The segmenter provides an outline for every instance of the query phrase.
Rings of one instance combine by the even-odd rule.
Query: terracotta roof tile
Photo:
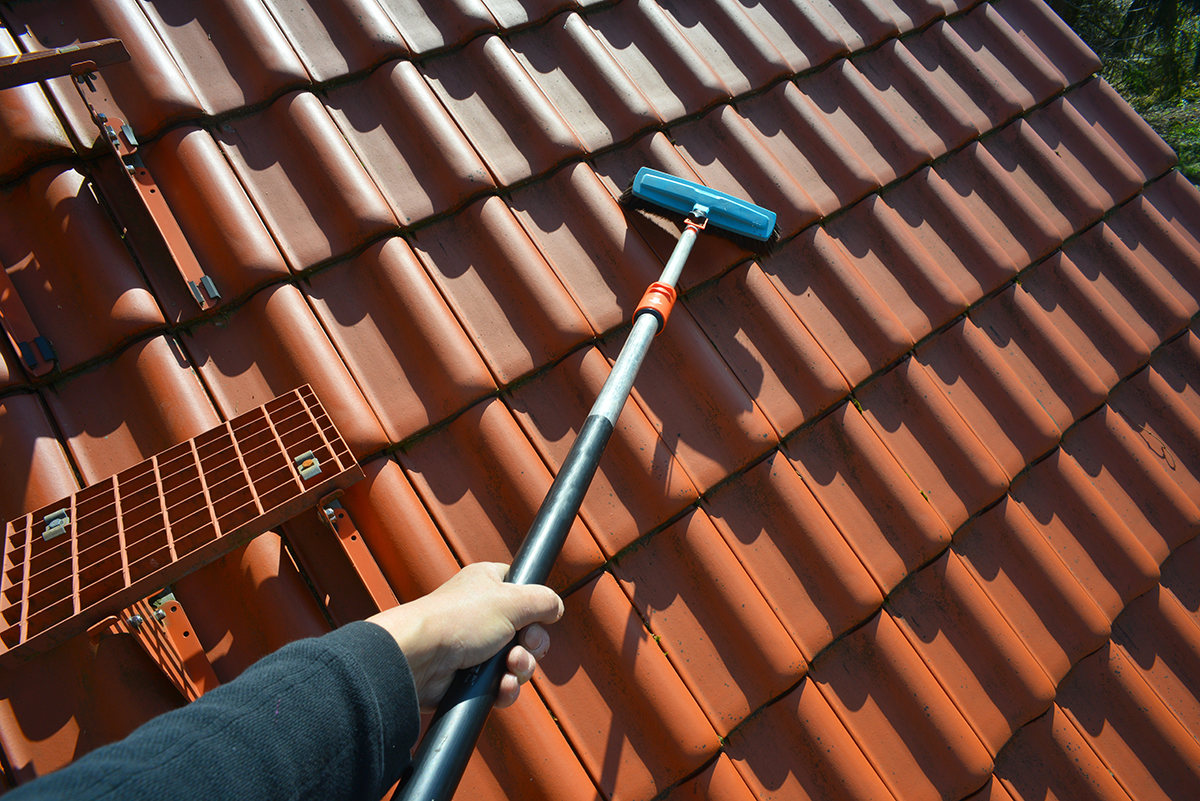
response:
[[[828,125],[833,128],[862,159],[875,177],[877,186],[888,184],[897,177],[906,174],[933,157],[924,143],[887,104],[866,78],[848,61],[842,58],[819,72],[798,79],[797,84],[805,98],[812,103]]]
[[[1156,177],[1175,165],[1176,155],[1136,112],[1103,79],[1095,78],[1081,86],[1071,94],[1071,103],[1106,142],[1143,175],[1144,182]]]
[[[272,531],[255,538],[245,545],[176,582],[172,587],[176,598],[185,608],[218,679],[223,682],[230,681],[261,657],[296,639],[320,635],[330,629],[305,581],[284,549],[283,540]],[[249,607],[260,613],[252,617],[243,613]]]
[[[40,86],[32,84],[0,90],[0,141],[4,141],[5,146],[0,157],[0,182],[15,179],[22,172],[39,163],[71,155],[73,149],[59,120]],[[7,29],[0,28],[0,56],[16,56],[20,51]]]
[[[933,563],[914,574],[889,596],[887,610],[993,757],[1019,727],[1046,711],[1055,697],[1055,688],[1039,664],[973,578],[970,571],[951,549]]]
[[[364,81],[346,84],[330,91],[323,102],[402,225],[410,225],[458,206],[466,198],[496,186],[493,177],[412,62],[396,61],[383,65]]]
[[[817,9],[814,4],[799,4],[784,0],[766,0],[761,2],[750,4],[741,3],[739,8],[772,44],[784,59],[792,72],[798,73],[820,65],[834,57],[848,52],[846,45],[835,29]]]
[[[664,797],[665,801],[682,801],[689,799],[720,801],[752,801],[754,796],[741,778],[736,768],[726,753],[722,753],[711,765],[695,777],[675,787]]]
[[[1200,730],[1200,707],[1192,689],[1200,675],[1200,651],[1197,647],[1200,635],[1188,611],[1173,594],[1162,588],[1155,588],[1130,604],[1114,624],[1113,641],[1126,663],[1133,667],[1194,738]]]
[[[879,47],[853,59],[855,65],[890,106],[922,141],[932,156],[939,157],[979,135],[980,131],[971,115],[948,93],[925,75],[925,69],[901,40],[888,40]]]
[[[498,381],[505,384],[560,355],[595,334],[584,316],[502,199],[493,196],[473,203],[456,216],[415,232],[412,239],[413,247]]]
[[[463,44],[473,36],[496,28],[497,23],[482,0],[452,0],[447,4],[432,5],[424,0],[378,0],[380,6],[385,10],[413,53],[422,54]]]
[[[991,771],[992,761],[986,749],[956,709],[890,615],[885,609],[833,646],[814,662],[809,675],[893,794],[907,798],[961,797],[983,785]]]
[[[1042,308],[1050,320],[1108,389],[1149,360],[1150,346],[1104,299],[1093,285],[1068,256],[1058,252],[1023,276],[1022,286]]]
[[[485,163],[500,184],[509,185],[546,171],[554,165],[584,149],[582,143],[525,70],[501,37],[483,36],[472,41],[465,49],[424,63],[422,72],[441,101],[470,140],[475,142]]]
[[[104,68],[103,83],[111,92],[111,98],[139,139],[145,140],[171,122],[202,113],[202,107],[192,88],[139,5],[92,1],[80,3],[55,1],[19,9],[4,8],[0,16],[9,32],[25,52],[33,52],[111,37],[121,38],[133,60]],[[99,133],[69,77],[59,77],[42,84],[63,115],[66,130],[78,147],[91,149]]]
[[[626,402],[579,514],[607,556],[613,556],[647,532],[656,528],[699,498],[699,492],[636,402]],[[610,365],[598,349],[590,346],[574,353],[546,372],[512,390],[508,402],[514,416],[553,473],[557,474],[593,402],[610,371]]]
[[[483,0],[486,6],[500,26],[504,28],[513,28],[543,20],[560,10],[576,8],[579,4],[572,0]]]
[[[655,344],[644,360],[631,394],[697,488],[702,492],[763,454],[778,443],[779,435],[707,338],[686,309],[676,308],[669,325],[656,339]],[[627,334],[627,330],[602,341],[601,350],[614,362]]]
[[[1134,797],[1170,799],[1185,795],[1200,781],[1200,745],[1154,693],[1120,649],[1112,645],[1106,645],[1094,654],[1082,660],[1070,677],[1059,687],[1058,704],[1124,788]]]
[[[1150,453],[1162,458],[1168,469],[1170,478],[1188,497],[1196,497],[1200,490],[1200,468],[1194,457],[1198,416],[1172,389],[1170,384],[1151,366],[1133,376],[1114,393],[1111,403],[1150,449]]]
[[[1137,193],[1141,188],[1144,178],[1142,174],[1104,139],[1083,117],[1071,100],[1084,89],[1077,89],[1032,112],[1025,119],[1042,140],[1074,175],[1081,180],[1099,202],[1102,209],[1110,209]]]
[[[264,112],[222,123],[216,137],[294,271],[304,270],[347,251],[398,224],[386,202],[316,96],[307,92],[293,92],[272,103]]]
[[[632,0],[589,14],[587,21],[615,59],[647,98],[662,121],[673,120],[696,112],[731,95],[731,91],[675,25],[663,9],[648,0]]]
[[[1200,622],[1200,587],[1193,580],[1195,566],[1200,555],[1200,538],[1193,538],[1176,549],[1171,556],[1162,566],[1161,587],[1173,596],[1193,621]]]
[[[355,258],[313,276],[305,292],[317,316],[383,426],[389,441],[398,442],[445,418],[468,403],[494,390],[496,386],[481,357],[405,240],[394,236],[371,246]]]
[[[400,462],[427,509],[461,562],[490,561],[509,561],[532,521],[551,481],[551,475],[503,403],[494,399],[473,406],[447,425],[415,443],[400,454]],[[559,590],[570,587],[603,563],[603,556],[585,525],[576,521],[548,581]]]
[[[807,677],[799,686],[777,702],[769,706],[729,737],[728,754],[748,786],[758,798],[818,799],[838,796],[886,800],[893,797],[875,769],[867,760],[852,734],[847,731],[813,679]]]
[[[778,452],[707,496],[704,509],[807,660],[811,660],[837,637],[875,612],[884,600],[876,584],[824,510],[783,454]]]
[[[226,113],[244,106],[256,105],[290,88],[302,87],[310,82],[309,75],[267,8],[259,3],[216,2],[203,4],[203,9],[180,7],[165,9],[154,4],[141,7],[199,100],[205,113],[211,115]]]
[[[366,69],[386,58],[406,55],[409,49],[398,30],[382,7],[373,0],[342,0],[332,3],[319,0],[265,0],[264,4],[314,81],[323,82]]]
[[[791,179],[811,201],[812,212],[817,216],[827,215],[863,196],[877,186],[877,179],[853,148],[827,122],[822,114],[794,83],[785,81],[767,93],[738,105],[738,109]],[[792,218],[804,219],[811,211],[802,205],[789,212]],[[791,202],[803,196],[792,189]]]
[[[1001,246],[1018,269],[1022,269],[1050,253],[1061,244],[1061,237],[1054,223],[1047,214],[1050,209],[1044,211],[1033,202],[1006,168],[996,160],[987,147],[976,140],[934,168],[954,191],[967,209]]]
[[[1075,427],[1063,446],[1087,472],[1091,480],[1160,565],[1168,554],[1200,532],[1200,509],[1170,478],[1173,459],[1149,431],[1132,428],[1127,420],[1108,405]]]
[[[1127,603],[1153,586],[1159,578],[1158,563],[1108,504],[1076,461],[1060,449],[1034,467],[1013,485],[1012,496],[1054,548],[1111,622]]]
[[[983,444],[938,388],[928,371],[916,359],[908,359],[856,393],[866,420],[912,480],[921,494],[943,519],[948,529],[955,530],[971,516],[999,498],[1007,489],[1009,480]]]
[[[1030,109],[1066,88],[1070,81],[1033,46],[1017,32],[991,3],[982,3],[954,23],[954,30],[972,50],[975,58],[1012,90],[1024,109]]]
[[[1051,798],[1059,799],[1084,798],[1100,801],[1129,801],[1130,797],[1123,789],[1108,767],[1081,736],[1077,728],[1056,704],[1049,711],[1021,730],[997,760],[995,776],[1015,801]]]
[[[906,575],[944,549],[951,536],[940,518],[857,409],[847,402],[812,427],[804,430],[786,443],[784,452],[883,592],[891,591]]]
[[[76,479],[62,443],[54,431],[49,415],[37,393],[8,394],[0,400],[0,440],[3,444],[6,458],[0,461],[0,515],[7,521],[25,512],[53,502],[79,489]]]
[[[517,787],[522,794],[551,801],[600,801],[603,797],[598,791],[561,730],[536,693],[526,690],[514,706],[492,712],[476,752],[467,767],[454,798],[505,801]]]
[[[177,340],[169,336],[159,336],[133,344],[115,360],[58,384],[44,396],[84,481],[89,485],[134,465],[171,446],[195,436],[221,422]]]
[[[913,67],[919,79],[944,98],[943,102],[957,106],[975,128],[982,133],[1003,124],[1022,111],[1019,96],[986,65],[979,62],[969,44],[964,41],[950,22],[938,21],[924,31],[902,42],[915,63]]]
[[[820,217],[820,211],[800,184],[790,178],[785,168],[755,133],[753,127],[730,105],[724,104],[717,107],[700,119],[671,129],[672,141],[688,161],[689,165],[706,185],[738,197],[755,198],[755,202],[777,213],[777,228],[784,237],[794,234]],[[731,163],[737,165],[736,173],[728,168]]]
[[[695,510],[615,560],[614,574],[716,730],[723,737],[753,711],[795,684],[807,668],[806,662],[704,511]]]
[[[747,262],[690,295],[685,301],[688,309],[780,436],[785,436],[847,395],[849,388],[839,371],[756,263]]]
[[[718,737],[610,574],[604,573],[565,598],[566,614],[555,630],[555,646],[540,663],[537,677],[532,681],[559,722],[583,764],[603,794],[614,801],[651,797],[700,768],[717,753]]]
[[[0,192],[0,260],[40,334],[49,339],[57,355],[57,368],[64,371],[114,350],[124,341],[162,326],[165,322],[156,303],[104,209],[96,201],[84,176],[68,166],[47,166]]]
[[[1055,556],[1053,546],[1035,527],[1033,522],[1017,502],[1007,496],[1001,502],[970,522],[956,534],[953,549],[1026,647],[1032,653],[1053,683],[1057,684],[1082,657],[1098,648],[1109,636],[1109,621],[1064,562]]]
[[[662,122],[650,102],[617,62],[585,19],[576,13],[555,16],[545,26],[513,36],[508,42],[515,56],[574,132],[586,150],[593,151],[623,141],[638,131]]]
[[[1194,240],[1200,233],[1200,221],[1194,217],[1168,220],[1146,197],[1137,197],[1105,221],[1140,263],[1141,271],[1155,277],[1189,311],[1200,302],[1200,244]]]
[[[286,262],[259,215],[216,143],[205,130],[187,125],[175,128],[139,151],[180,224],[182,230],[206,275],[211,276],[226,303],[243,296],[267,282],[279,280],[289,274]],[[142,259],[148,280],[173,320],[196,316],[200,311],[175,270],[165,266],[152,267]]]
[[[310,384],[353,452],[359,459],[387,445],[385,432],[301,294],[293,285],[281,284],[260,291],[226,319],[197,328],[181,341],[223,415],[229,418],[303,384]]]
[[[821,226],[813,226],[783,246],[769,259],[762,263],[762,269],[838,368],[850,386],[857,385],[879,368],[892,361],[912,347],[913,341],[903,325],[855,268],[841,247]]]
[[[933,168],[924,168],[906,180],[885,191],[882,196],[887,205],[908,224],[910,232],[938,266],[954,283],[969,302],[974,303],[1015,276],[1018,268],[980,220],[971,213],[955,190]]]
[[[380,458],[363,465],[365,479],[348,488],[339,500],[358,530],[376,562],[401,602],[414,599],[435,589],[458,570],[458,563],[399,465],[393,460]]]
[[[1057,230],[1059,241],[1066,239],[1097,221],[1107,208],[1038,135],[1025,120],[1017,120],[986,140],[986,149],[1037,207],[1045,212]]]
[[[818,14],[825,18],[844,42],[851,52],[856,52],[878,42],[884,38],[899,33],[899,29],[895,21],[884,6],[879,0],[866,0],[862,3],[851,0],[814,0],[812,5]]]
[[[1012,286],[972,311],[971,320],[989,336],[999,349],[1005,362],[1018,376],[1054,421],[1060,431],[1064,431],[1076,420],[1097,408],[1105,400],[1107,388],[1051,321],[1036,300],[1020,286]]]
[[[1100,60],[1074,32],[1050,8],[1043,0],[1000,0],[992,5],[1008,25],[1032,46],[1065,77],[1068,84],[1075,84],[1102,68]]]
[[[507,200],[511,209],[596,332],[607,331],[630,319],[647,285],[659,277],[663,263],[641,236],[630,232],[630,221],[603,182],[586,163],[577,163],[564,168],[538,184],[514,192]],[[646,220],[640,214],[634,220]]]
[[[989,336],[969,319],[964,319],[917,351],[915,360],[926,368],[927,375],[938,387],[1011,480],[1028,465],[1057,445],[1062,434],[1054,422],[1004,359]]]
[[[680,0],[664,0],[662,7],[681,32],[703,56],[732,94],[739,95],[767,84],[793,71],[787,61],[766,35],[755,25],[740,3],[729,0],[708,4],[687,3]]]
[[[857,271],[905,327],[911,340],[916,342],[966,310],[969,304],[953,281],[945,274],[912,234],[904,220],[877,195],[871,195],[825,226],[827,231],[841,246],[843,254],[849,258]]]

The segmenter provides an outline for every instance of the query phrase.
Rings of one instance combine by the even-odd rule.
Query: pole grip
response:
[[[456,789],[498,694],[500,682],[505,674],[508,653],[515,644],[515,639],[489,659],[474,668],[458,671],[445,694],[416,752],[408,775],[403,780],[393,801],[449,801]],[[592,414],[586,420],[509,569],[505,580],[517,584],[544,584],[566,539],[613,429],[613,423],[603,416]]]

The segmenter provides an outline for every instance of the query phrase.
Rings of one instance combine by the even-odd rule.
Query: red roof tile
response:
[[[579,514],[607,556],[613,556],[639,538],[642,533],[655,529],[698,498],[700,493],[637,403],[627,400]],[[569,356],[553,368],[513,390],[508,400],[512,413],[553,473],[557,474],[611,368],[600,351],[589,346]]]
[[[67,77],[0,92],[0,262],[58,359],[26,370],[9,344],[0,345],[0,509],[7,519],[44,505],[299,384],[311,383],[367,474],[339,498],[354,559],[311,509],[172,587],[221,682],[280,645],[432,590],[466,561],[511,558],[620,348],[641,295],[676,245],[678,224],[623,210],[615,200],[645,164],[777,210],[784,244],[768,259],[705,232],[681,278],[681,304],[652,347],[551,580],[569,610],[520,705],[492,716],[458,797],[561,799],[916,797],[995,799],[1182,797],[1197,783],[1200,592],[1200,339],[1189,327],[1200,308],[1200,192],[1174,170],[1175,155],[1097,73],[1098,58],[1039,0],[721,0],[703,5],[666,0],[353,0],[149,5],[92,1],[4,5],[0,56],[119,36],[133,57],[92,79],[136,132],[144,165],[220,297],[212,309],[197,306],[117,159],[94,149],[98,130]],[[129,633],[82,636],[0,677],[1,787],[56,768],[184,699]]]
[[[330,92],[323,102],[402,225],[411,225],[427,217],[450,210],[470,196],[496,186],[493,177],[411,61],[395,61],[382,66],[364,81],[346,84]]]
[[[716,730],[723,737],[754,710],[794,685],[806,670],[806,662],[704,511],[695,510],[616,560],[614,574]]]

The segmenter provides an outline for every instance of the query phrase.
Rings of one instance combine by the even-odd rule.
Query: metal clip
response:
[[[69,509],[64,508],[44,517],[44,522],[46,527],[43,533],[44,540],[50,540],[59,536],[65,532],[67,527],[70,523]]]
[[[321,473],[320,463],[311,450],[294,458],[294,462],[301,478],[307,480]]]

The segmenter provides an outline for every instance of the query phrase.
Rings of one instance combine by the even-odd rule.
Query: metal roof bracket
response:
[[[343,493],[339,491],[327,496],[318,504],[318,513],[333,530],[352,566],[366,588],[372,599],[381,611],[398,605],[399,601],[360,534],[353,520],[337,499]]]
[[[22,366],[33,377],[45,374],[53,370],[57,355],[49,339],[39,333],[6,270],[0,267],[0,323],[17,353]]]

